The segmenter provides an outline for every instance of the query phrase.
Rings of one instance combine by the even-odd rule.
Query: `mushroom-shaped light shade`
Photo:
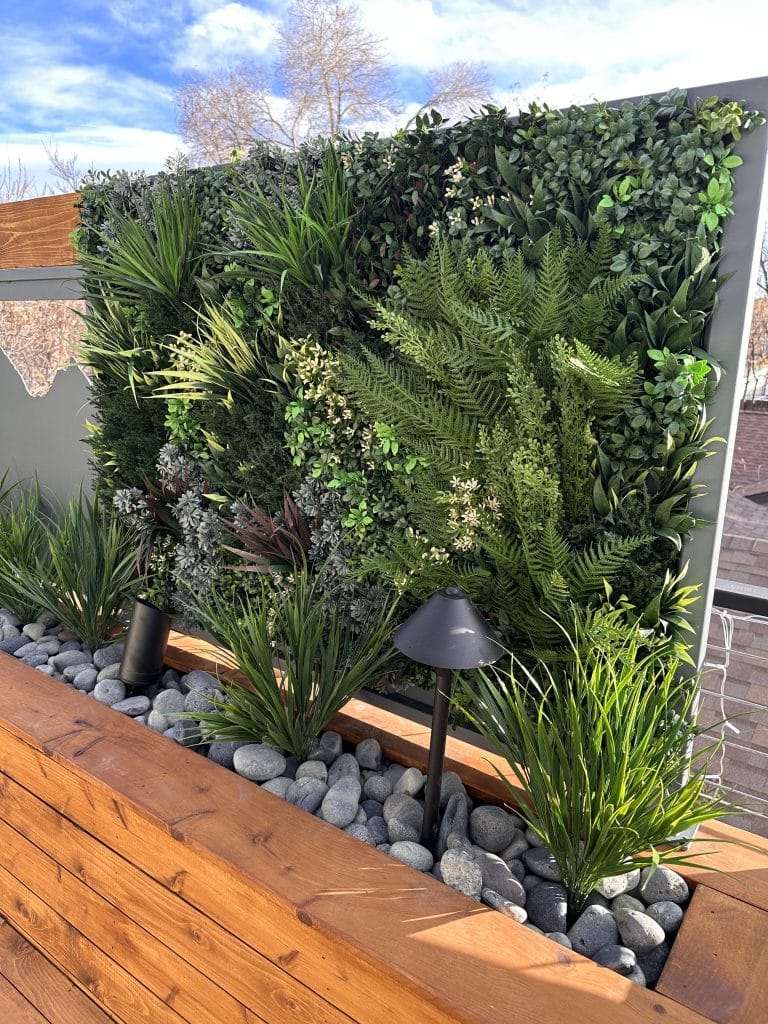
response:
[[[497,640],[489,623],[485,620],[466,593],[453,584],[436,593],[404,623],[398,628],[393,637],[393,646],[412,660],[437,668],[457,670],[475,668],[495,662],[503,655],[504,650]]]

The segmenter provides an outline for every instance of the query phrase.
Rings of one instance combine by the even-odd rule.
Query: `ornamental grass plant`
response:
[[[680,675],[681,663],[649,646],[648,635],[637,625],[616,627],[616,612],[608,612],[603,640],[593,628],[591,648],[577,634],[567,638],[573,656],[557,677],[541,662],[529,671],[513,656],[509,670],[490,674],[480,670],[464,688],[467,717],[517,772],[525,789],[521,812],[534,832],[552,852],[562,876],[572,914],[579,911],[602,878],[659,863],[693,865],[697,856],[668,841],[686,830],[736,809],[707,781],[708,764],[721,743],[709,743],[691,759],[692,743],[707,730],[696,721],[698,679]]]
[[[332,588],[324,588],[319,577],[303,562],[285,582],[273,576],[258,576],[260,591],[255,599],[242,592],[233,598],[215,589],[203,600],[196,601],[190,610],[196,619],[209,630],[221,648],[231,653],[234,664],[247,678],[249,686],[222,682],[223,698],[211,698],[215,710],[195,714],[204,740],[261,742],[272,744],[305,761],[314,741],[329,721],[360,689],[385,674],[396,654],[389,642],[396,604],[382,601],[371,605],[366,620],[353,623]]]
[[[97,497],[91,499],[81,491],[66,504],[56,506],[52,518],[46,519],[39,513],[30,516],[37,522],[34,527],[45,540],[40,542],[41,550],[32,561],[13,562],[13,553],[0,549],[0,577],[8,583],[11,608],[23,607],[47,611],[65,628],[71,631],[93,651],[104,645],[122,607],[135,591],[138,581],[135,564],[135,549],[126,530],[115,517],[106,511]]]
[[[47,536],[44,521],[40,513],[40,489],[37,481],[27,487],[17,484],[5,485],[9,475],[7,470],[0,478],[0,607],[7,607],[28,623],[42,611],[31,595],[19,590],[18,580],[36,565],[48,565]]]

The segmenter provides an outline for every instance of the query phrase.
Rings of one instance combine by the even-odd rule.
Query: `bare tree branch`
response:
[[[318,134],[333,136],[394,115],[396,108],[391,69],[386,62],[381,41],[364,28],[356,5],[339,0],[296,0],[288,7],[279,29],[276,65],[242,64],[191,79],[178,93],[177,102],[181,135],[190,146],[192,159],[203,164],[229,161],[233,151],[247,150],[257,139],[296,149],[304,139]],[[438,105],[442,112],[454,116],[490,98],[490,83],[486,67],[457,62],[432,73],[431,95],[418,112]],[[273,80],[282,95],[272,93]]]
[[[362,27],[356,6],[324,0],[294,0],[279,31],[279,77],[287,95],[295,106],[302,99],[307,120],[306,134],[320,133],[331,136],[368,120],[381,118],[392,113],[394,100],[390,69],[384,59],[381,42]]]
[[[19,158],[15,167],[9,158],[5,165],[0,165],[0,202],[12,202],[31,197],[35,190],[35,180],[26,169]]]
[[[412,126],[416,118],[432,109],[436,109],[446,117],[457,117],[468,114],[471,109],[492,101],[491,79],[487,67],[483,64],[473,65],[465,62],[457,61],[442,68],[432,69],[430,73],[430,96],[408,122],[406,127]]]
[[[47,143],[43,140],[42,144],[49,162],[49,171],[61,184],[66,191],[78,191],[82,183],[84,172],[80,170],[77,164],[78,158],[77,153],[65,158],[60,154],[58,144],[51,140]]]
[[[758,268],[758,278],[757,283],[759,288],[768,296],[768,225],[764,232]]]

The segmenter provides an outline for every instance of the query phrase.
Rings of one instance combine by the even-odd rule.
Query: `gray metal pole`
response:
[[[421,836],[421,844],[433,850],[438,826],[438,817],[449,711],[454,670],[439,668],[436,671],[436,682],[430,744],[424,814]]]

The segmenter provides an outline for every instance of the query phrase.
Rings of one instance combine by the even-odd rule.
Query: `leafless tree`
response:
[[[764,295],[755,301],[752,318],[746,363],[744,370],[744,384],[742,398],[742,403],[748,405],[753,404],[758,396],[758,389],[763,395],[768,369],[768,296]]]
[[[758,267],[758,287],[768,296],[768,226],[766,226],[763,237],[761,250]]]
[[[58,144],[49,139],[49,142],[41,142],[49,162],[49,171],[65,190],[73,192],[78,191],[83,179],[83,172],[78,166],[78,155],[76,154],[66,157],[60,153]]]
[[[19,158],[15,167],[9,157],[5,165],[0,165],[0,202],[11,202],[29,198],[35,191],[35,180],[24,166]]]
[[[492,89],[489,72],[484,64],[476,65],[458,61],[441,68],[434,69],[429,73],[430,96],[408,122],[406,128],[414,123],[417,117],[434,108],[446,117],[455,117],[466,114],[484,102],[491,101]]]
[[[293,0],[278,30],[277,60],[273,68],[249,63],[194,78],[180,89],[177,99],[181,135],[191,147],[191,157],[199,162],[215,163],[229,161],[233,151],[246,150],[256,139],[296,148],[304,138],[318,134],[333,136],[392,116],[397,112],[392,72],[385,60],[381,41],[364,28],[355,4],[328,0]],[[433,72],[430,90],[432,94],[421,110],[439,106],[443,113],[456,113],[489,98],[490,90],[486,69],[458,62]],[[278,84],[281,96],[271,95],[270,82]]]

